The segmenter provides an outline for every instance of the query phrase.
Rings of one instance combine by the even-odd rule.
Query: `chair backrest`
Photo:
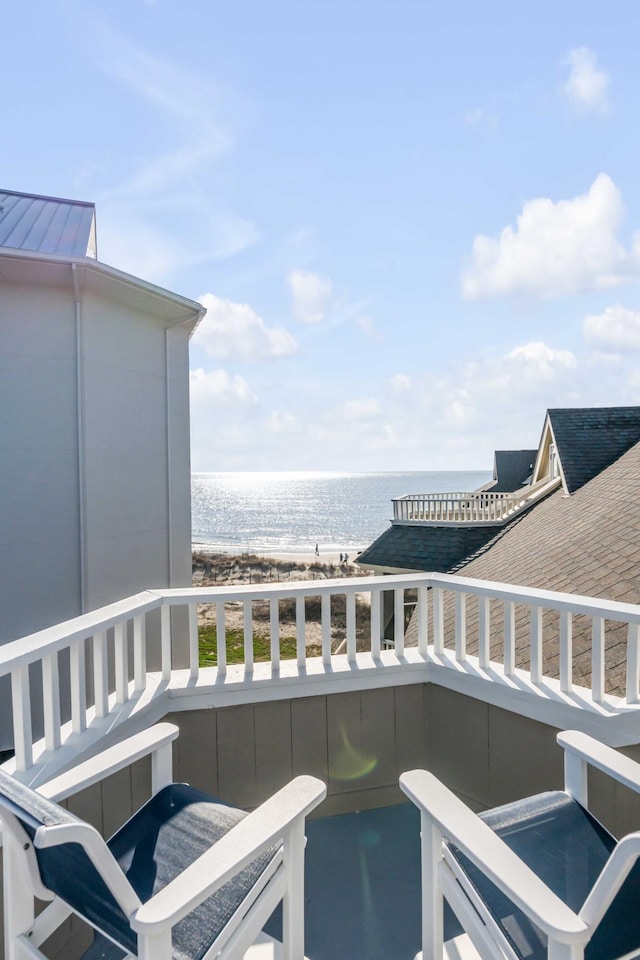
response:
[[[60,897],[75,911],[130,951],[136,949],[136,937],[130,929],[127,917],[95,863],[95,851],[99,850],[100,860],[104,856],[121,872],[107,846],[94,828],[57,804],[0,770],[0,818],[5,826],[16,838],[26,857],[29,874],[33,877],[35,864],[40,881],[45,890]],[[65,825],[74,825],[80,829],[76,842],[63,841],[64,831],[60,833],[60,841],[43,848],[39,848],[36,834]],[[42,892],[34,883],[34,895],[42,897]],[[89,855],[88,848],[94,852],[93,856]],[[23,843],[26,835],[28,843]]]

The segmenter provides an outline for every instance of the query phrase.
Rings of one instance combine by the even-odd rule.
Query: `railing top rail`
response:
[[[76,640],[108,629],[129,616],[141,614],[160,606],[160,600],[156,592],[145,591],[69,620],[7,643],[0,647],[0,677],[12,671],[16,666],[37,661],[47,655],[67,647]]]
[[[177,600],[194,601],[201,603],[221,601],[230,602],[251,599],[277,599],[289,597],[293,594],[308,596],[316,596],[326,594],[344,594],[364,592],[374,589],[390,590],[403,587],[412,588],[421,584],[426,585],[430,574],[425,572],[418,572],[414,574],[404,574],[385,576],[370,576],[316,580],[275,582],[232,586],[171,588],[155,591],[165,605]]]
[[[479,499],[484,500],[525,499],[527,495],[503,492],[469,491],[470,492],[443,492],[419,494],[410,494],[392,498],[392,502],[413,501],[425,501],[438,502],[442,500],[472,500]]]
[[[427,574],[430,587],[440,587],[457,592],[467,593],[547,608],[611,620],[640,623],[640,605],[555,591],[519,586],[440,573]]]

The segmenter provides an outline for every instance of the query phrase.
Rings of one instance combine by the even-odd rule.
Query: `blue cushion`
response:
[[[106,844],[141,901],[146,902],[207,850],[247,814],[186,785],[173,784],[153,796]],[[35,851],[43,883],[78,912],[128,951],[137,953],[137,938],[125,916],[81,846],[74,842]],[[277,848],[275,847],[254,860],[217,892],[176,925],[173,932],[173,960],[200,960],[234,913],[271,860]],[[32,840],[39,826],[83,821],[0,770],[0,805],[16,816]],[[104,937],[97,936],[85,960],[114,960],[124,954]]]
[[[44,849],[34,848],[43,884],[91,922],[95,923],[129,949],[136,948],[136,939],[129,929],[128,921],[96,869],[81,846],[76,843],[65,843]],[[38,827],[83,822],[74,815],[4,772],[0,770],[0,807],[15,815],[32,841]]]
[[[140,899],[144,902],[165,886],[248,814],[186,785],[174,784],[165,788],[148,801],[109,841],[108,845]],[[210,945],[222,930],[273,857],[276,847],[258,857],[176,925],[173,932],[173,960],[201,960]]]
[[[615,838],[572,798],[562,792],[549,792],[487,811],[481,817],[554,893],[576,912],[580,910],[616,843]],[[499,889],[458,850],[452,846],[452,851],[517,955],[524,960],[545,960],[547,944],[545,936]],[[612,960],[640,947],[640,924],[636,907],[640,900],[640,867],[635,866],[584,952],[587,960]]]

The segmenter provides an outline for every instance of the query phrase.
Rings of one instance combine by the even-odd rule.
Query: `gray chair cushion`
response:
[[[587,811],[564,792],[549,792],[487,811],[480,816],[557,896],[575,911],[579,911],[615,845],[615,838]],[[545,936],[500,890],[457,849],[450,847],[482,900],[516,953],[523,960],[545,960],[547,946]],[[640,901],[640,868],[636,865],[606,914],[585,952],[586,960],[612,960],[640,947],[640,925],[637,905]]]
[[[108,845],[140,899],[144,902],[165,886],[248,814],[186,785],[174,784],[163,789],[146,804],[108,841]],[[199,960],[220,933],[274,856],[276,847],[255,859],[237,875],[175,926],[173,934],[173,960]]]
[[[186,785],[174,784],[165,788],[149,800],[106,844],[143,903],[165,886],[248,814]],[[76,843],[66,843],[35,851],[43,883],[79,913],[128,951],[137,953],[137,938],[125,916],[81,846]],[[240,905],[276,852],[276,846],[251,863],[217,892],[176,925],[173,934],[173,960],[200,960]],[[83,821],[0,770],[0,807],[16,816],[32,840],[39,826]],[[106,938],[98,935],[94,944],[85,956],[86,960],[117,960],[124,953]]]

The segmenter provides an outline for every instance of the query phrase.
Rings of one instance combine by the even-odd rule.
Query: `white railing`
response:
[[[532,693],[537,703],[552,701],[607,717],[626,715],[639,702],[640,606],[439,574],[408,575],[245,586],[148,591],[83,616],[0,647],[0,677],[10,675],[16,760],[9,767],[19,773],[38,765],[51,772],[129,719],[151,722],[170,710],[169,699],[198,696],[212,706],[221,695],[250,698],[301,696],[366,686],[414,682],[458,683],[483,681],[494,703],[502,686],[511,698]],[[605,650],[623,631],[626,654],[625,701],[606,692]],[[215,666],[200,667],[198,605],[215,604]],[[584,639],[586,622],[591,661],[591,688],[579,687],[573,677],[573,624]],[[382,594],[391,592],[397,629],[391,650],[382,648]],[[261,615],[269,645],[267,662],[254,661],[257,604],[269,606]],[[309,648],[310,621],[305,609],[309,598],[319,598],[318,647]],[[230,610],[240,622],[240,656],[231,662]],[[296,615],[284,631],[292,640],[283,645],[280,606],[286,600]],[[545,670],[544,642],[552,644],[558,668]],[[415,613],[406,632],[404,611],[407,599],[415,603]],[[370,618],[358,597],[363,594],[370,605]],[[70,702],[66,707],[60,689],[70,689]],[[339,623],[335,607],[342,605]]]
[[[421,495],[410,495],[393,499],[393,521],[462,522],[481,522],[502,521],[525,503],[528,498],[505,493],[463,492],[437,493]]]

